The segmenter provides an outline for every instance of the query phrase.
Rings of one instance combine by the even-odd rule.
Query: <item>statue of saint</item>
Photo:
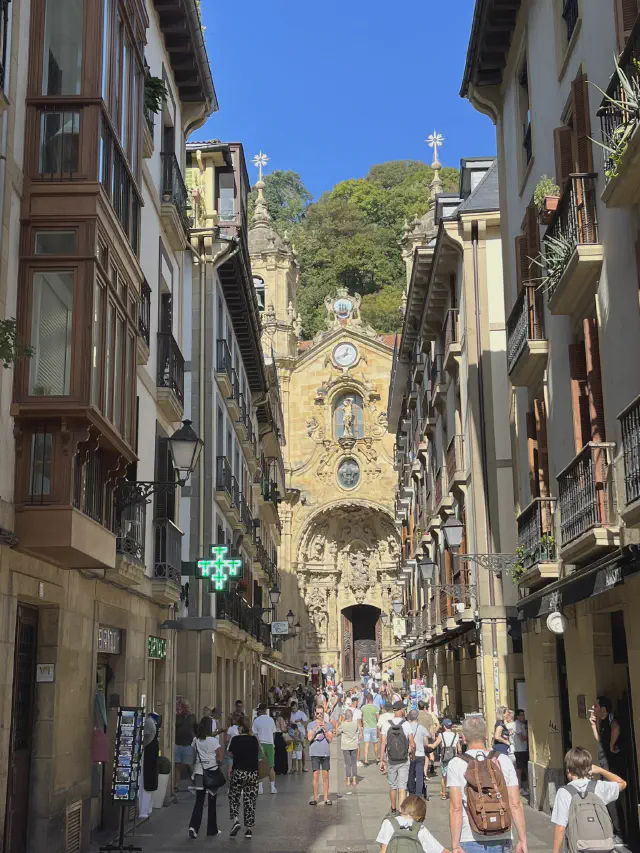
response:
[[[349,438],[354,438],[354,422],[353,397],[346,397],[342,405],[343,434],[342,437]]]

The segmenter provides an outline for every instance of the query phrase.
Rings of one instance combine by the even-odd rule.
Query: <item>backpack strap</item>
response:
[[[462,759],[466,764],[470,764],[475,759],[470,756],[466,753],[462,753],[455,756],[458,758]]]
[[[595,793],[596,791],[597,781],[592,779],[588,781],[588,783],[586,791],[589,793]]]
[[[596,783],[592,780],[590,780],[587,787],[583,793],[578,787],[571,783],[564,786],[565,790],[569,793],[572,798],[578,797],[584,799],[587,793],[591,792],[595,792],[595,787]]]
[[[396,817],[393,816],[389,818],[389,822],[391,823],[393,830],[394,834],[397,832],[401,831],[401,828],[396,818]]]

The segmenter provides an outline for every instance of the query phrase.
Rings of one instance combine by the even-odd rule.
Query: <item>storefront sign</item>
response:
[[[289,632],[289,626],[288,621],[275,621],[271,623],[271,631],[272,635],[287,635]]]
[[[223,591],[227,589],[230,580],[237,580],[243,576],[243,562],[241,557],[231,557],[229,545],[210,545],[210,558],[204,558],[197,561],[197,578],[210,580],[212,589],[216,591]]]
[[[166,648],[167,642],[164,638],[149,636],[148,641],[148,657],[154,659],[166,659]]]
[[[55,681],[55,664],[50,663],[48,664],[36,664],[36,683],[50,683]]]
[[[406,625],[407,620],[403,617],[398,616],[394,616],[392,622],[393,635],[397,638],[401,638],[405,637],[407,632]]]
[[[594,583],[593,591],[591,595],[592,597],[605,592],[623,582],[622,566],[619,564],[614,564],[604,568],[597,572]]]
[[[137,800],[138,792],[140,763],[144,714],[144,708],[122,707],[118,709],[118,715],[112,787],[112,802],[129,802]]]
[[[122,630],[120,629],[103,626],[99,626],[98,631],[98,651],[103,653],[112,654],[120,654],[122,646]]]

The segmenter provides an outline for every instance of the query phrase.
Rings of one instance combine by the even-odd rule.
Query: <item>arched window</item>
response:
[[[353,392],[346,392],[338,397],[334,404],[334,433],[337,438],[364,438],[364,413],[363,400],[360,394]]]
[[[253,282],[259,309],[261,312],[265,310],[265,283],[263,279],[258,276],[253,276]]]

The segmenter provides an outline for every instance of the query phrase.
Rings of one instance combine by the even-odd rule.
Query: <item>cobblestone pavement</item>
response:
[[[374,842],[381,823],[390,808],[386,780],[376,765],[358,768],[359,783],[354,793],[345,786],[342,757],[336,744],[332,749],[330,788],[333,806],[308,806],[312,790],[311,773],[288,777],[277,777],[277,796],[266,793],[259,797],[253,840],[244,840],[243,831],[233,840],[228,836],[230,824],[226,791],[218,797],[218,822],[222,835],[206,838],[206,809],[199,839],[188,839],[188,823],[194,800],[191,794],[180,791],[178,803],[153,812],[152,818],[136,827],[135,843],[141,847],[144,853],[211,850],[237,853],[251,845],[262,853],[320,853],[377,853],[379,846]],[[439,776],[429,782],[430,794],[426,825],[445,847],[449,847],[448,806],[439,796]],[[529,850],[551,850],[553,833],[548,817],[525,806],[527,820]],[[98,853],[99,843],[91,847],[91,853]]]

